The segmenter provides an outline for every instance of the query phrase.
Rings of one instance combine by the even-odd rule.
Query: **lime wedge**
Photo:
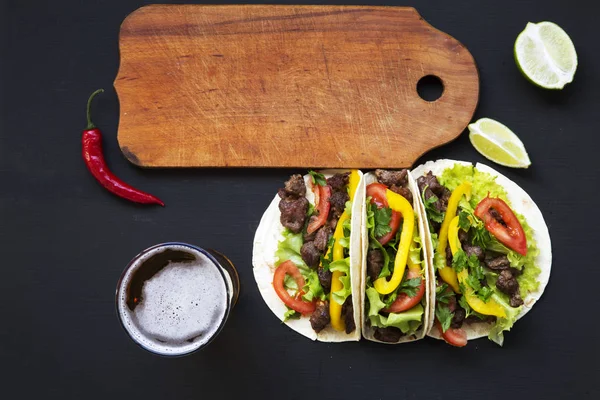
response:
[[[469,137],[472,144],[478,152],[488,159],[498,164],[509,167],[520,168],[527,168],[531,162],[522,142],[508,127],[494,120],[487,118],[482,118],[468,126],[470,132]]]
[[[517,65],[526,78],[538,86],[549,89],[561,89],[568,83],[572,82],[578,63],[576,51],[571,39],[562,28],[551,22],[541,22],[536,24],[528,23],[526,27],[518,36],[515,42],[514,49],[515,58]]]

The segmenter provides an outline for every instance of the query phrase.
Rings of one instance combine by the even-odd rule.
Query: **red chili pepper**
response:
[[[102,148],[102,132],[91,122],[90,111],[92,99],[99,93],[103,93],[104,89],[99,89],[89,97],[87,105],[87,126],[82,135],[82,154],[85,161],[86,165],[94,177],[109,191],[125,199],[135,202],[145,204],[157,204],[164,206],[163,202],[155,196],[136,189],[127,184],[115,176],[107,167],[104,158]]]

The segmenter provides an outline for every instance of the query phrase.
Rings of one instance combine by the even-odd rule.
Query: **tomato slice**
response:
[[[307,228],[307,233],[309,234],[314,232],[326,223],[329,213],[330,209],[330,205],[331,189],[329,186],[319,186],[319,196],[315,197],[318,202],[316,206],[318,213],[316,217],[312,217]]]
[[[421,273],[420,267],[412,268],[409,267],[407,274],[406,279],[411,279],[421,277],[421,283],[414,297],[410,297],[405,293],[400,293],[390,307],[382,310],[385,312],[392,313],[397,313],[405,311],[413,307],[420,302],[425,292],[425,280]]]
[[[457,347],[462,347],[466,346],[467,342],[467,337],[466,332],[462,329],[456,329],[450,328],[445,331],[447,332],[442,332],[442,328],[440,322],[436,317],[435,323],[441,335],[446,342],[451,345]]]
[[[519,221],[508,205],[501,198],[490,198],[489,196],[480,201],[475,210],[475,215],[483,221],[487,230],[503,244],[522,255],[527,255],[527,242],[525,234]],[[491,207],[497,212],[506,226],[502,224],[493,217],[490,212]]]
[[[388,203],[386,195],[387,186],[383,184],[379,183],[372,183],[367,186],[366,191],[366,195],[371,198],[371,203],[376,204],[380,208],[384,207],[388,207]],[[385,235],[377,239],[381,245],[384,245],[394,238],[399,228],[401,220],[401,214],[397,212],[392,210],[391,220],[390,223],[391,231]]]
[[[302,289],[305,284],[305,282],[298,268],[292,261],[288,260],[278,266],[275,271],[273,279],[273,285],[276,292],[280,299],[290,308],[304,315],[311,314],[316,309],[316,305],[312,302],[307,302],[302,299]],[[289,275],[293,278],[300,289],[296,297],[292,297],[287,291],[284,285],[285,274]]]

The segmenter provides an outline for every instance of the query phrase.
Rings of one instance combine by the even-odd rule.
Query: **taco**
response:
[[[549,279],[552,258],[550,236],[541,212],[527,193],[517,185],[490,167],[451,160],[439,160],[416,167],[412,172],[416,179],[428,223],[429,255],[436,278],[434,325],[429,333],[432,337],[444,340],[454,346],[465,346],[468,340],[487,336],[490,340],[503,345],[503,332],[510,330],[516,321],[527,313],[541,296]]]
[[[273,313],[292,329],[311,339],[329,342],[356,341],[360,339],[360,279],[359,275],[361,255],[360,239],[362,214],[362,200],[364,196],[364,186],[361,172],[357,170],[331,170],[319,172],[310,171],[306,176],[293,175],[278,192],[262,217],[254,238],[253,251],[253,271],[260,292],[264,300]]]
[[[392,171],[379,169],[364,176],[365,188],[362,241],[361,292],[364,297],[362,317],[363,335],[366,339],[384,343],[402,343],[422,339],[431,327],[432,300],[431,269],[426,251],[423,245],[427,240],[420,197],[415,181],[408,170]]]

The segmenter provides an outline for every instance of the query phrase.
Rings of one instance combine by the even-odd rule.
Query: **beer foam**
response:
[[[171,262],[143,284],[141,301],[132,312],[126,304],[126,289],[136,269],[135,265],[122,281],[119,310],[126,328],[137,342],[153,351],[164,354],[183,354],[200,347],[212,338],[219,329],[227,311],[228,291],[224,280],[217,266],[203,254],[187,247],[177,246],[168,246],[174,250],[182,250],[195,255],[197,260],[193,262]],[[166,248],[159,248],[146,254],[137,262],[137,267],[141,266],[146,259]]]

